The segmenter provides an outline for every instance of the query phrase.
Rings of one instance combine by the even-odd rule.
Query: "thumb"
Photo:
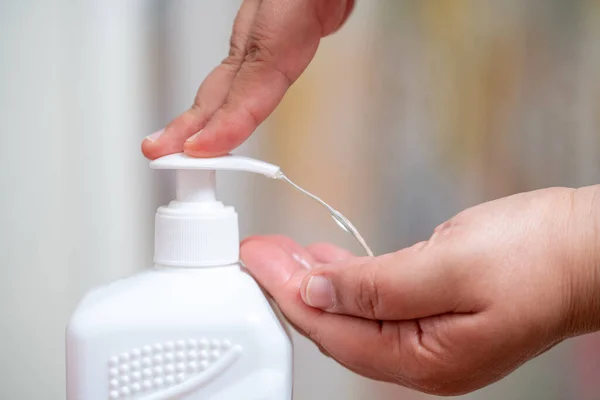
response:
[[[332,313],[349,315],[378,320],[404,320],[420,318],[451,312],[466,312],[459,307],[464,304],[464,294],[460,287],[465,285],[462,276],[463,265],[451,248],[430,246],[425,243],[421,243],[409,248],[393,253],[373,258],[360,258],[319,267],[314,269],[304,277],[301,286],[301,295],[304,302],[310,306]]]

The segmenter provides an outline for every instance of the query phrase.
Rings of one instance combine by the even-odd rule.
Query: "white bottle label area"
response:
[[[244,271],[240,264],[227,266],[198,268],[156,267],[91,291],[81,302],[70,321],[67,331],[67,400],[290,400],[292,393],[292,343],[289,334],[254,279]]]

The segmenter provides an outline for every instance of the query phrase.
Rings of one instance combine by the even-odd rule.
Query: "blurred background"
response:
[[[427,238],[435,226],[468,206],[517,192],[558,185],[577,186],[599,183],[600,151],[600,0],[358,0],[354,14],[340,32],[324,40],[314,62],[291,90],[279,108],[239,152],[279,164],[292,179],[324,198],[352,219],[377,253],[389,252]],[[0,4],[0,242],[2,277],[0,281],[0,399],[64,399],[64,327],[71,312],[86,290],[151,266],[154,210],[171,198],[170,176],[150,171],[138,148],[143,137],[160,128],[191,103],[200,81],[227,53],[228,37],[240,0],[96,0],[3,0]],[[360,251],[317,206],[284,185],[256,176],[223,173],[218,183],[222,200],[238,208],[243,236],[259,233],[285,233],[305,244],[325,240]],[[567,342],[530,362],[503,381],[460,399],[599,399],[600,387],[600,337],[592,335]],[[313,345],[296,335],[295,399],[428,399],[432,397],[360,378],[323,357]]]

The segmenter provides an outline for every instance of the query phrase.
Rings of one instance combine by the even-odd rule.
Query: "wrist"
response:
[[[568,233],[568,248],[566,262],[570,285],[570,311],[567,326],[567,336],[574,336],[594,332],[600,330],[600,185],[595,185],[574,190]]]

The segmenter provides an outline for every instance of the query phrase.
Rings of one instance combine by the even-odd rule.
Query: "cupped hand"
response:
[[[142,151],[147,158],[153,159],[169,154],[184,151],[190,156],[208,157],[226,154],[244,142],[267,116],[272,113],[292,83],[297,80],[315,55],[321,38],[334,32],[344,23],[354,6],[354,0],[244,0],[235,20],[231,37],[229,55],[207,77],[201,85],[191,108],[170,122],[165,129],[147,137],[142,144]]]
[[[331,245],[319,244],[304,248],[285,236],[253,237],[242,242],[241,253],[245,265],[257,280],[270,294],[291,323],[320,347],[322,351],[353,371],[368,377],[396,383],[426,392],[443,395],[455,395],[475,390],[500,379],[522,364],[568,337],[600,329],[600,191],[597,186],[579,189],[556,188],[522,194],[483,204],[462,212],[437,228],[429,240],[391,254],[373,258],[359,258]]]

